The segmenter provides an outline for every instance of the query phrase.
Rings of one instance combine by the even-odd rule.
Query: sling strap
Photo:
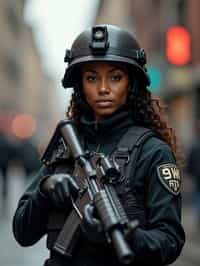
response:
[[[150,129],[144,127],[136,126],[132,126],[122,137],[119,141],[117,145],[117,149],[116,150],[112,155],[113,160],[118,164],[124,176],[129,177],[134,176],[136,168],[136,163],[141,153],[144,143],[150,138],[156,135],[154,131]]]

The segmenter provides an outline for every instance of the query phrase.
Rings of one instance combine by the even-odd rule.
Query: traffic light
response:
[[[148,73],[150,77],[151,83],[149,87],[149,90],[154,93],[157,93],[161,88],[161,87],[163,80],[162,73],[161,71],[157,66],[153,65],[148,65],[147,68]]]
[[[177,66],[181,66],[185,65],[189,63],[191,59],[191,37],[189,32],[185,27],[181,26],[172,26],[167,30],[166,35],[166,56],[168,61],[172,64]]]

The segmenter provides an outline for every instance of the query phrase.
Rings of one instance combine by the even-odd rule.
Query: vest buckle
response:
[[[129,163],[130,159],[129,150],[126,148],[118,148],[116,152],[113,157],[115,158],[113,158],[115,162],[119,162],[120,167],[121,165],[121,163],[120,163],[122,160],[122,165],[127,164]]]

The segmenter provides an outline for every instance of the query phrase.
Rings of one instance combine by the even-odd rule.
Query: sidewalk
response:
[[[183,224],[186,234],[186,242],[183,248],[183,250],[181,254],[179,259],[173,265],[173,266],[177,266],[182,264],[180,262],[184,263],[184,265],[192,266],[193,265],[200,265],[200,235],[197,226],[197,220],[195,214],[195,210],[191,207],[193,206],[186,205],[188,206],[183,206],[182,216],[183,218]]]

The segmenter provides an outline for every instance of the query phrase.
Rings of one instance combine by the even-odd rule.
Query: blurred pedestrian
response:
[[[186,172],[193,181],[194,185],[193,197],[194,207],[196,211],[197,219],[197,224],[199,231],[200,229],[200,121],[199,119],[196,123],[195,130],[196,136],[194,141],[188,150],[188,154],[186,158]]]
[[[5,133],[1,132],[0,133],[0,169],[2,180],[1,185],[2,183],[2,194],[1,192],[2,198],[2,206],[1,206],[5,211],[7,207],[8,193],[8,170],[12,160],[13,160],[15,152],[14,152],[15,150],[11,142]]]
[[[99,25],[88,29],[80,34],[74,42],[71,49],[66,52],[65,62],[69,63],[64,76],[63,83],[64,88],[74,87],[71,103],[66,116],[73,120],[76,125],[85,149],[90,152],[103,153],[111,159],[121,161],[121,178],[112,181],[118,195],[129,219],[139,221],[139,226],[129,234],[125,235],[126,240],[135,256],[132,265],[138,266],[147,265],[167,265],[175,261],[180,254],[185,240],[185,235],[181,222],[181,177],[177,162],[179,158],[176,145],[176,137],[162,115],[163,107],[158,99],[153,99],[151,93],[147,88],[150,82],[146,67],[146,60],[145,53],[134,36],[128,31],[112,25]],[[42,237],[47,234],[47,246],[50,251],[50,258],[46,260],[45,266],[87,265],[92,266],[118,266],[122,265],[117,258],[113,244],[107,236],[95,204],[92,200],[82,208],[80,218],[80,233],[71,257],[62,255],[53,248],[58,235],[62,228],[65,221],[72,209],[72,204],[82,194],[77,179],[73,174],[74,162],[61,139],[54,145],[52,154],[47,156],[43,166],[34,180],[20,200],[13,221],[13,229],[16,240],[23,246],[29,246],[34,244]]]

